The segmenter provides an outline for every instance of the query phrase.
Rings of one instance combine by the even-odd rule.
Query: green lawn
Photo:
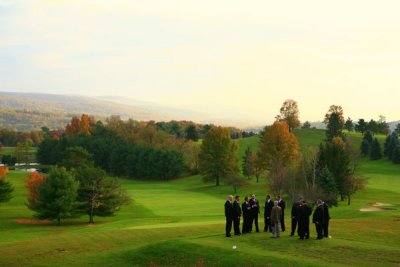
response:
[[[86,223],[87,218],[65,220],[62,226],[31,224],[32,213],[24,206],[25,198],[24,182],[25,173],[12,171],[8,177],[15,187],[14,198],[8,203],[1,203],[0,208],[0,266],[270,266],[400,266],[400,167],[384,160],[376,161],[362,160],[360,166],[360,173],[369,180],[366,189],[353,197],[352,205],[348,206],[344,203],[331,210],[331,232],[332,238],[319,241],[313,239],[304,241],[291,237],[286,231],[280,239],[271,239],[268,233],[256,233],[230,239],[224,237],[224,228],[223,205],[227,194],[231,193],[231,187],[225,186],[216,187],[212,184],[204,184],[199,176],[188,177],[169,182],[146,182],[121,179],[123,186],[135,201],[125,207],[113,218],[95,218],[96,225],[91,226]],[[256,184],[253,180],[251,185],[240,190],[239,195],[244,195],[254,191],[260,197],[268,192],[264,183]],[[369,207],[369,203],[377,202],[392,204],[392,210],[377,212],[360,212],[359,209]],[[303,142],[312,145],[319,144],[320,132],[315,132],[313,138],[309,138]],[[286,221],[289,229],[289,208],[286,212]],[[315,238],[315,229],[311,224],[311,235]],[[237,245],[237,250],[232,250],[233,245]],[[301,142],[306,139],[303,135]],[[252,143],[250,138],[245,140]]]

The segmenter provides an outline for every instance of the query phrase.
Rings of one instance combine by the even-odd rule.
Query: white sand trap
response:
[[[384,209],[379,208],[375,207],[371,207],[369,208],[361,208],[360,211],[363,212],[371,212],[384,211]]]
[[[386,208],[381,208],[379,207],[384,207],[393,206],[392,204],[386,203],[382,203],[379,202],[375,203],[369,203],[368,205],[372,207],[365,208],[361,208],[360,211],[363,212],[372,212],[383,211],[392,210],[394,209]]]
[[[376,207],[390,206],[394,206],[391,204],[387,203],[383,203],[377,202],[379,203],[374,203],[370,204],[371,206]]]

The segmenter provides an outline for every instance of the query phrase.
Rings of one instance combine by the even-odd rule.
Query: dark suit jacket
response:
[[[240,203],[239,203],[236,201],[234,201],[233,204],[233,217],[235,218],[240,217],[242,213],[241,210]]]
[[[224,208],[225,206],[225,217],[229,219],[232,219],[233,217],[233,204],[231,203],[227,200],[225,203]]]
[[[315,210],[313,214],[313,223],[317,224],[321,224],[321,226],[324,222],[324,209],[322,205],[321,205],[319,206],[315,209]]]
[[[257,199],[251,199],[249,202],[251,207],[253,208],[251,210],[254,215],[259,214],[259,203]]]
[[[272,200],[270,198],[269,202],[266,200],[264,208],[264,216],[268,218],[272,217],[271,216],[271,212],[274,205]]]
[[[291,211],[291,217],[297,220],[299,220],[299,219],[301,212],[301,204],[298,202],[294,202]]]
[[[323,204],[324,212],[324,222],[328,222],[330,219],[329,208],[327,204],[325,203]]]
[[[282,200],[278,202],[278,206],[281,207],[282,213],[282,219],[284,216],[285,205],[286,207],[285,202],[282,198]]]
[[[242,205],[242,209],[243,217],[246,217],[250,215],[250,206],[249,202],[245,203],[247,202],[243,202]]]

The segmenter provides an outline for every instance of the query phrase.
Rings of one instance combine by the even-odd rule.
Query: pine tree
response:
[[[35,205],[29,207],[36,212],[35,218],[36,217],[40,219],[51,219],[57,221],[57,225],[61,225],[61,219],[72,217],[74,205],[76,204],[77,190],[79,186],[79,182],[75,180],[74,176],[64,168],[53,167],[43,183],[39,187],[39,194]]]
[[[389,160],[393,160],[393,155],[396,148],[399,144],[398,135],[396,133],[392,133],[390,137],[390,140],[387,146],[386,152]]]
[[[322,199],[330,206],[335,205],[333,206],[337,206],[337,199],[338,191],[336,183],[333,175],[329,170],[327,166],[326,166],[321,170],[320,170],[317,176],[317,182],[318,186],[322,189],[323,193]]]
[[[392,159],[392,161],[396,164],[400,164],[400,145],[396,145],[398,146],[393,150]]]
[[[382,156],[381,147],[379,142],[377,138],[375,138],[372,143],[371,147],[370,158],[373,160],[378,160],[382,158]]]
[[[9,182],[4,179],[0,179],[0,203],[3,202],[7,202],[12,198],[13,186]]]
[[[364,156],[369,155],[370,145],[368,141],[364,139],[363,141],[362,139],[361,148],[360,146],[361,154]]]
[[[368,145],[372,145],[373,140],[373,136],[371,132],[372,131],[366,131],[363,137],[363,140],[365,140],[370,144]]]
[[[109,216],[113,216],[115,212],[119,210],[120,206],[129,202],[129,198],[122,190],[117,180],[118,179],[106,179],[106,173],[101,169],[88,166],[85,166],[75,171],[76,177],[79,182],[78,194],[77,198],[78,204],[75,210],[77,214],[85,214],[89,216],[89,223],[94,223],[94,217],[97,216],[104,217]]]

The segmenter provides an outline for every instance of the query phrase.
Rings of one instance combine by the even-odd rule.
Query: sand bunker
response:
[[[394,206],[391,204],[387,203],[383,203],[377,202],[379,203],[369,203],[370,206],[377,207],[390,206]]]
[[[384,209],[379,208],[375,207],[371,207],[369,208],[361,208],[360,211],[363,212],[371,212],[384,211]]]
[[[394,205],[387,203],[382,203],[378,202],[376,203],[369,203],[368,205],[372,207],[365,208],[361,208],[360,211],[363,212],[376,212],[381,211],[396,210],[392,208],[387,208],[385,207],[392,206]]]

